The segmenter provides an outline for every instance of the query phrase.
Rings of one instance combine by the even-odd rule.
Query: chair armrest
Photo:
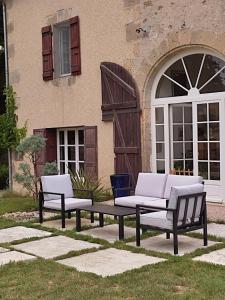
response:
[[[48,192],[40,191],[40,193],[45,194],[57,195],[61,195],[60,196],[65,195],[62,193]]]
[[[174,212],[175,211],[177,210],[175,209],[170,208],[153,206],[145,205],[138,205],[140,204],[136,205],[136,211],[139,211],[139,213],[141,209],[152,211],[161,211],[161,210]]]

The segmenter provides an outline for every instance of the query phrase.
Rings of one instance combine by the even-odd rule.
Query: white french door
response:
[[[165,173],[169,173],[185,175],[199,175],[203,177],[205,184],[205,189],[207,192],[207,199],[211,201],[219,201],[223,199],[224,187],[223,189],[224,175],[224,171],[225,167],[222,155],[224,147],[223,129],[224,127],[224,101],[217,100],[203,101],[196,101],[196,98],[194,102],[166,104],[152,108],[152,120],[155,125],[152,131],[153,148],[152,151],[152,164],[154,172]]]

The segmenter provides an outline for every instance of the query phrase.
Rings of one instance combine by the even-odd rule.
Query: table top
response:
[[[81,210],[92,212],[100,213],[117,216],[124,216],[136,214],[136,209],[134,208],[130,208],[118,206],[113,206],[97,203],[99,204],[94,204],[90,206],[80,206],[76,209]]]

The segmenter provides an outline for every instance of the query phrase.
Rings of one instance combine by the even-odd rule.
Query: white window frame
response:
[[[84,133],[84,128],[82,127],[78,127],[80,128],[61,128],[57,129],[57,162],[58,170],[60,170],[60,163],[63,162],[65,163],[65,174],[68,174],[68,163],[75,163],[76,167],[76,171],[79,172],[80,168],[80,163],[83,163],[84,165],[85,161],[84,160],[80,160],[79,155],[79,148],[80,146],[85,147],[85,145],[83,144],[79,144],[79,137],[78,133],[81,129]],[[69,131],[74,131],[75,133],[75,160],[68,160],[68,147],[73,145],[68,144],[68,136],[67,132]],[[62,147],[62,145],[60,145],[60,132],[63,132],[64,134],[64,146],[63,144],[64,150],[64,154],[65,160],[60,160],[60,147]]]

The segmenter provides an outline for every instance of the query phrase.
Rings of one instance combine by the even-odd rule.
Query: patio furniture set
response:
[[[101,203],[94,203],[93,198],[93,192],[89,190],[73,189],[69,174],[64,175],[44,176],[41,177],[42,189],[39,193],[39,209],[40,223],[43,223],[43,210],[52,210],[61,212],[62,220],[62,227],[65,228],[65,221],[66,213],[71,219],[71,212],[76,211],[76,229],[79,233],[81,229],[81,211],[86,211],[91,213],[91,222],[94,222],[94,213],[99,213],[99,223],[100,227],[104,226],[104,214],[118,217],[119,221],[119,239],[124,239],[124,216],[136,215],[136,245],[140,246],[141,237],[140,233],[141,229],[146,230],[152,229],[166,232],[166,237],[170,239],[170,234],[173,234],[174,250],[174,254],[178,254],[178,234],[198,229],[203,229],[204,246],[207,246],[207,222],[206,199],[202,177],[198,176],[186,176],[149,173],[139,173],[136,187],[133,195],[131,195],[130,187],[117,188],[113,188],[114,202],[113,206],[106,205]],[[125,190],[129,191],[129,196],[117,197]],[[81,199],[80,194],[83,198],[85,193],[86,197]]]

